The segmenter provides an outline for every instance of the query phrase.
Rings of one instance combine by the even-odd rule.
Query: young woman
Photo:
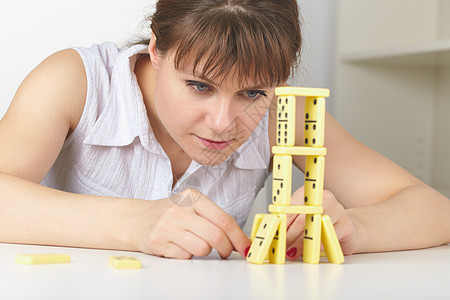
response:
[[[269,174],[276,119],[270,107],[276,86],[284,85],[298,59],[301,41],[296,0],[160,0],[151,21],[151,40],[125,49],[106,43],[87,48],[68,49],[53,54],[32,71],[19,88],[8,111],[0,123],[0,242],[40,244],[130,250],[166,257],[183,258],[208,255],[214,247],[223,258],[236,249],[243,257],[251,242],[241,229],[245,222],[255,197]],[[331,116],[326,116],[326,141],[327,148],[324,211],[331,217],[345,254],[429,247],[450,242],[450,201],[390,161],[355,140]],[[297,259],[302,253],[303,218],[290,216],[288,226],[287,256],[291,259]],[[302,204],[303,188],[294,192],[292,202]],[[304,157],[294,157],[295,165],[304,170]],[[300,123],[296,141],[303,141],[303,131]],[[303,115],[303,105],[298,104],[297,115]]]

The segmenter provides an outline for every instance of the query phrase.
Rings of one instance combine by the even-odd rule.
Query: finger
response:
[[[191,253],[196,256],[203,256],[207,255],[211,252],[211,248],[215,248],[221,257],[228,257],[231,253],[233,247],[231,243],[224,232],[214,224],[198,214],[192,208],[192,206],[182,207],[177,205],[170,208],[170,221],[176,230],[171,230],[169,227],[164,229],[170,234],[171,240]],[[186,193],[181,193],[178,198],[187,200],[190,196]]]
[[[190,223],[193,215],[198,218],[190,209],[172,205],[167,211],[163,219],[155,225],[155,230],[149,237],[150,248],[153,248],[152,252],[156,255],[166,257],[187,259],[193,256],[201,256],[208,255],[211,251],[211,247],[197,236],[186,229],[186,224]]]
[[[344,255],[349,255],[353,253],[352,243],[352,239],[354,236],[354,229],[353,225],[350,220],[348,218],[340,222],[335,223],[334,226],[337,237],[341,246],[342,252],[343,250]]]
[[[300,236],[303,234],[305,226],[305,215],[303,214],[298,214],[300,215],[296,215],[296,217],[294,220],[287,229],[286,236],[286,241],[287,245],[289,245],[295,241]]]
[[[196,213],[215,225],[221,230],[222,230],[234,248],[245,258],[245,249],[251,245],[249,238],[247,237],[233,218],[213,202],[203,195],[193,206]]]
[[[185,250],[181,247],[173,243],[168,243],[164,245],[164,249],[159,250],[156,255],[159,256],[168,258],[185,259],[190,259],[193,255],[189,252]]]
[[[175,240],[173,242],[183,249],[195,256],[201,257],[202,256],[206,256],[210,254],[213,248],[205,241],[194,233],[187,231],[179,231],[178,236],[175,236]]]
[[[304,235],[302,234],[301,236],[297,238],[294,242],[286,247],[287,251],[286,252],[286,256],[288,260],[295,260],[299,258],[302,254],[303,250],[303,243]]]
[[[172,230],[167,229],[167,242],[163,245],[165,246],[170,243],[189,253],[192,256],[204,256],[209,255],[212,249],[210,245],[205,241],[194,233],[187,229],[185,225],[191,222],[192,217],[184,213],[178,213],[176,218],[173,218],[174,221]],[[178,208],[182,210],[184,208]]]
[[[330,218],[333,224],[346,217],[346,212],[344,207],[339,202],[334,195],[334,194],[327,190],[323,190],[323,201],[322,205],[324,209],[323,214],[326,215],[330,216]]]
[[[190,220],[188,220],[186,225],[186,229],[197,236],[204,241],[210,246],[218,251],[219,255],[224,258],[229,256],[233,250],[233,246],[224,232],[218,227],[214,224],[200,216],[196,215],[196,217],[194,217]]]
[[[324,214],[329,216],[333,225],[336,235],[341,245],[344,254],[351,254],[351,239],[353,238],[354,228],[352,223],[346,212],[345,208],[340,204],[332,193],[324,189],[323,207],[324,205]]]
[[[291,205],[304,205],[304,186],[303,186],[299,188],[292,194],[291,199]]]
[[[291,197],[291,205],[304,205],[304,186],[302,186],[293,193]],[[297,215],[295,214],[287,214],[287,225],[288,229],[289,227],[294,220],[296,219]]]

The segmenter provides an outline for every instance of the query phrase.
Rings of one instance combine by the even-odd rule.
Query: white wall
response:
[[[301,86],[307,86],[332,89],[334,82],[334,69],[336,50],[336,29],[337,5],[335,0],[304,0],[298,1],[301,10],[302,26],[302,33],[304,45],[301,61],[301,65],[298,73],[292,83]],[[331,94],[327,101],[328,110],[333,110],[333,90],[331,90]]]
[[[83,0],[71,1],[43,0],[37,1],[31,0],[1,1],[0,3],[0,118],[4,115],[18,87],[27,74],[44,59],[52,53],[71,46],[89,46],[94,43],[99,43],[105,41],[111,41],[119,43],[125,41],[136,32],[146,12],[153,9],[154,0]]]
[[[334,110],[333,93],[332,87],[334,83],[334,76],[336,24],[336,0],[303,0],[298,2],[300,6],[300,11],[302,22],[302,28],[303,46],[299,69],[295,75],[290,81],[290,85],[323,88],[327,88],[331,90],[330,95],[327,99],[327,110],[332,114]],[[304,179],[303,174],[298,170],[294,168],[293,177],[293,190],[303,185]],[[270,189],[268,198],[272,197]]]

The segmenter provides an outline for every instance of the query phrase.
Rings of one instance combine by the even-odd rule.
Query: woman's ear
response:
[[[148,48],[148,50],[152,64],[155,70],[158,70],[161,59],[161,54],[160,56],[156,48],[156,37],[152,31],[150,41]]]

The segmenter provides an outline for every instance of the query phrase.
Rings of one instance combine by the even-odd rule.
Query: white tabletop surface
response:
[[[210,299],[395,299],[450,299],[450,245],[420,250],[356,255],[348,256],[344,264],[336,265],[325,262],[317,265],[312,265],[301,262],[288,262],[284,265],[265,264],[261,265],[249,264],[236,253],[227,259],[220,259],[215,252],[204,258],[194,258],[190,260],[180,260],[159,258],[140,253],[89,249],[5,244],[0,243],[0,300],[17,299]],[[15,254],[58,253],[71,255],[72,262],[63,264],[29,265],[15,264],[14,259]],[[135,270],[124,270],[114,269],[108,265],[108,255],[131,255],[141,260],[143,268]]]

